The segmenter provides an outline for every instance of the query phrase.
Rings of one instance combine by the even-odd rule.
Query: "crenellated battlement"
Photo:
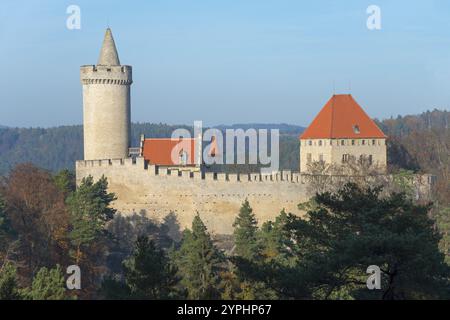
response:
[[[81,81],[83,85],[96,84],[128,85],[132,85],[132,66],[111,66],[91,65],[87,65],[80,68],[80,75]]]
[[[193,172],[189,170],[184,170],[180,168],[173,168],[159,167],[148,163],[144,158],[139,157],[135,159],[130,158],[122,159],[86,160],[82,160],[76,161],[76,165],[77,171],[81,171],[85,168],[95,169],[96,168],[117,168],[127,170],[138,171],[143,175],[148,176],[178,178],[181,180],[201,180],[214,182],[215,181],[234,183],[288,183],[307,184],[316,179],[326,177],[330,183],[345,181],[358,181],[365,178],[369,181],[375,177],[359,175],[352,176],[344,175],[326,175],[301,173],[288,170],[283,170],[278,172],[268,173],[235,173],[213,172]],[[424,185],[433,185],[434,181],[434,176],[429,174],[423,174],[419,175],[414,175],[414,183]],[[392,182],[394,177],[390,175],[379,175],[386,178],[387,181]]]
[[[290,170],[275,172],[271,174],[263,173],[234,173],[212,172],[193,172],[189,170],[183,170],[179,168],[169,168],[152,165],[142,158],[128,158],[124,159],[83,160],[76,161],[76,167],[78,172],[84,169],[107,168],[116,168],[128,170],[139,170],[143,175],[150,176],[155,176],[185,179],[210,181],[235,182],[240,182],[244,183],[251,182],[257,183],[272,182],[277,182],[282,183],[286,182],[299,183],[305,184],[309,175],[296,172],[291,172]]]

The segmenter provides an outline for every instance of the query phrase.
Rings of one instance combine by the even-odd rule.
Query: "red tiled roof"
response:
[[[353,98],[350,94],[342,94],[340,95],[335,95],[328,101],[309,126],[300,136],[300,139],[341,138],[387,138],[381,130],[369,116],[364,111],[358,103]]]
[[[179,155],[181,151],[187,152],[187,158],[186,165],[195,165],[196,158],[195,155],[195,147],[196,139],[190,138],[182,139],[160,138],[149,138],[144,139],[143,150],[143,158],[151,163],[149,164],[162,165],[180,165]]]

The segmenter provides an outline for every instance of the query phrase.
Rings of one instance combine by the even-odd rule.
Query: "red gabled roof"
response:
[[[334,95],[325,105],[306,130],[300,135],[300,139],[355,138],[387,138],[381,130],[369,116],[364,111],[358,103],[353,98],[350,94],[342,94],[340,95]]]
[[[149,164],[162,165],[180,165],[179,156],[180,152],[183,151],[187,153],[187,160],[186,165],[195,165],[195,147],[196,139],[190,138],[177,139],[165,138],[152,138],[148,139],[144,139],[143,150],[143,158],[151,163]]]

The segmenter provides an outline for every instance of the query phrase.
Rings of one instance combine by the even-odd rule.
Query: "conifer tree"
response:
[[[292,254],[292,250],[294,246],[290,233],[287,229],[288,215],[283,208],[279,216],[276,217],[275,221],[268,221],[263,224],[260,234],[262,250],[262,253],[266,261],[276,261],[283,264],[294,263],[295,258]]]
[[[63,169],[53,176],[53,179],[55,184],[63,193],[66,197],[71,193],[75,191],[76,190],[75,175],[73,172],[67,169]]]
[[[77,264],[80,261],[83,249],[91,244],[99,237],[105,233],[105,226],[108,221],[112,220],[116,211],[110,205],[116,198],[114,194],[107,192],[108,183],[106,178],[104,177],[94,183],[92,176],[84,177],[77,190],[68,197],[67,201],[71,214],[71,219],[72,229],[69,235],[71,241],[75,248],[74,256]]]
[[[129,288],[124,281],[121,281],[119,276],[108,275],[103,278],[99,292],[100,296],[105,299],[110,300],[123,300],[132,299],[133,297]]]
[[[327,192],[315,195],[315,204],[307,213],[305,218],[292,215],[288,216],[287,228],[292,236],[296,245],[292,252],[299,258],[294,266],[288,266],[277,263],[271,264],[265,281],[288,298],[306,299],[436,299],[449,298],[450,269],[438,247],[440,236],[436,230],[434,221],[429,218],[430,205],[417,205],[404,193],[395,193],[388,196],[381,196],[382,188],[362,188],[353,183],[349,183],[335,193]],[[366,281],[368,276],[365,271],[371,265],[377,265],[381,271],[381,290],[367,290]]]
[[[66,298],[66,293],[64,277],[60,266],[58,265],[52,269],[48,269],[44,267],[40,269],[33,279],[31,287],[23,290],[23,294],[26,299],[33,300],[62,300]]]
[[[156,247],[154,242],[143,236],[139,236],[135,245],[135,249],[131,257],[124,262],[123,266],[127,285],[133,298],[142,299],[165,299],[173,297],[174,289],[173,289],[177,282],[176,274],[177,270],[170,263],[164,252]]]
[[[192,224],[192,230],[184,230],[181,247],[175,254],[175,259],[181,278],[181,283],[187,291],[187,297],[190,299],[216,299],[220,297],[219,288],[220,279],[219,274],[222,268],[223,257],[220,251],[214,245],[205,225],[197,214],[194,218]]]
[[[246,199],[242,205],[240,209],[239,213],[235,220],[233,224],[234,230],[234,236],[235,248],[234,253],[238,256],[245,259],[250,260],[255,260],[259,255],[260,248],[258,242],[258,238],[257,234],[258,230],[257,223],[255,216],[251,207],[247,199]]]
[[[9,262],[5,262],[0,267],[0,300],[17,300],[21,299],[21,294],[20,296],[17,280],[17,270],[13,264]]]
[[[235,289],[234,295],[239,299],[247,300],[260,299],[272,299],[276,298],[275,293],[266,286],[259,278],[263,278],[263,273],[255,274],[256,266],[261,266],[263,262],[263,254],[264,236],[258,229],[255,215],[247,199],[246,199],[242,205],[233,225],[234,227],[234,241],[235,245],[232,260],[236,268],[233,271],[236,275],[240,283],[239,287]],[[264,235],[268,236],[269,232]]]

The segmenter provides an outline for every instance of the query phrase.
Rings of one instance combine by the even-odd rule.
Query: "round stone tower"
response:
[[[128,151],[130,144],[130,86],[132,83],[132,66],[121,66],[119,59],[114,40],[110,29],[107,28],[97,65],[92,65],[82,66],[80,71],[83,90],[83,113],[84,135],[84,159],[89,160],[112,159],[122,159],[128,157]]]

